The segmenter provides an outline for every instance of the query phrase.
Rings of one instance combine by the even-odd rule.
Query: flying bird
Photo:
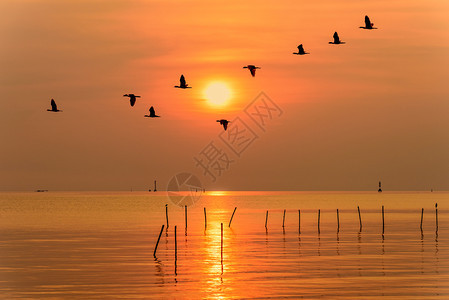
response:
[[[329,44],[344,44],[345,42],[340,41],[340,39],[337,32],[336,31],[333,35],[334,42],[333,40],[333,42],[329,42]]]
[[[297,52],[292,53],[298,55],[303,55],[308,54],[310,53],[305,52],[302,44],[301,44],[296,48],[298,48],[298,52],[296,53]]]
[[[249,65],[242,67],[244,68],[248,68],[250,72],[253,77],[255,76],[256,69],[260,69],[260,67],[257,67],[253,65]]]
[[[144,115],[144,117],[148,117],[152,118],[159,117],[161,116],[155,114],[155,111],[152,105],[149,110],[150,114],[148,115]]]
[[[56,103],[55,103],[54,99],[51,99],[51,109],[47,109],[47,111],[56,112],[62,112],[62,110],[58,110],[57,107]]]
[[[181,75],[180,80],[180,85],[178,86],[173,86],[176,88],[183,88],[181,89],[192,88],[187,85],[189,84],[186,84],[186,81],[184,75]]]
[[[231,122],[225,119],[221,119],[216,121],[220,123],[220,126],[221,124],[226,132],[228,124],[229,123]]]
[[[365,24],[364,28],[363,26],[358,27],[364,29],[370,29],[368,30],[374,29],[378,29],[372,26],[375,24],[373,22],[372,24],[368,16],[365,16]]]
[[[138,96],[133,94],[126,94],[122,96],[127,97],[129,97],[130,101],[130,105],[133,106],[134,106],[135,102],[136,102],[136,98],[140,98],[142,96]]]

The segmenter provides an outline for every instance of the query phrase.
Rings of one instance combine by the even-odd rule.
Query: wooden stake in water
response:
[[[301,217],[300,208],[298,211],[298,222],[299,220],[298,224],[300,225],[298,225],[299,235],[301,232]]]
[[[265,227],[267,230],[267,226],[268,214],[268,209],[266,213]]]
[[[283,216],[283,223],[282,227],[284,227],[285,223],[285,217],[286,209],[284,209]]]
[[[169,227],[168,212],[168,206],[169,205],[165,204],[166,218],[166,227],[167,231]]]
[[[187,205],[185,205],[185,234],[187,237]]]
[[[339,233],[340,224],[339,221],[339,209],[337,209],[337,233]]]
[[[359,230],[361,233],[362,229],[362,223],[360,209],[358,205],[358,210],[359,220],[360,226]]]
[[[238,207],[235,207],[230,220],[228,227],[232,226],[231,225],[232,220],[234,215],[237,208]]]
[[[155,247],[153,255],[155,259],[156,257],[156,253],[157,249],[160,239],[161,236],[165,225],[162,225],[160,233]]]
[[[221,263],[223,263],[223,223],[221,223]]]
[[[384,233],[384,207],[382,204],[382,236]]]
[[[318,209],[318,234],[320,234],[320,209]]]
[[[205,226],[205,230],[207,227],[207,220],[206,209],[204,206],[204,214]]]
[[[437,205],[439,204],[435,203],[435,212],[436,228],[436,232],[438,232],[438,210]]]
[[[175,226],[174,231],[175,248],[175,261],[177,261],[177,226]]]
[[[175,248],[175,275],[177,275],[177,227],[175,224],[174,232]]]
[[[423,220],[423,216],[424,208],[422,208],[421,217],[420,227],[421,233],[423,231],[422,226]]]

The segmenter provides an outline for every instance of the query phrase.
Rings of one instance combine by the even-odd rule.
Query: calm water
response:
[[[0,194],[0,297],[5,299],[20,298],[81,298],[85,299],[138,298],[334,298],[357,299],[364,298],[449,299],[449,193],[337,193],[253,192],[209,193],[193,206],[188,208],[188,229],[185,235],[184,210],[171,203],[163,193],[4,193]],[[161,227],[165,222],[165,206],[168,202],[169,228],[163,232],[155,260],[152,253]],[[175,270],[174,231],[175,224],[177,228],[178,258]],[[224,247],[222,264],[220,249],[221,240],[220,225],[224,222]],[[385,208],[385,233],[382,238],[382,204]],[[357,206],[360,206],[363,227],[360,233]],[[228,223],[234,207],[238,207],[230,229]],[[340,230],[337,234],[336,208],[340,212]],[[424,208],[423,235],[420,230],[421,208]],[[438,232],[436,232],[435,206],[438,201]],[[265,228],[265,210],[269,210],[267,232]],[[298,209],[301,209],[301,233],[299,234]],[[207,209],[207,227],[205,230],[203,208]],[[317,227],[318,209],[320,209],[320,235]],[[286,212],[284,231],[282,225],[284,208]]]

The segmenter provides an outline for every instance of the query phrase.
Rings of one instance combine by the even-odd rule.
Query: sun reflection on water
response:
[[[229,291],[230,285],[226,284],[226,292],[223,287],[223,282],[227,272],[226,263],[228,256],[226,250],[226,235],[224,232],[223,245],[223,261],[221,255],[221,223],[218,221],[212,221],[207,224],[207,230],[206,228],[202,247],[204,250],[204,262],[206,263],[205,272],[207,275],[203,287],[203,293],[209,295],[213,294],[214,298],[222,299],[226,298],[225,296]],[[220,214],[225,212],[215,211],[214,214]],[[229,283],[229,278],[226,279],[227,283]]]

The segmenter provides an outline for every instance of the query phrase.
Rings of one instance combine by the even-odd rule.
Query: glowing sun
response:
[[[220,106],[225,105],[228,100],[229,100],[231,96],[231,92],[227,85],[221,82],[212,82],[205,88],[204,93],[205,98],[208,100],[209,104],[213,105],[214,106]]]

